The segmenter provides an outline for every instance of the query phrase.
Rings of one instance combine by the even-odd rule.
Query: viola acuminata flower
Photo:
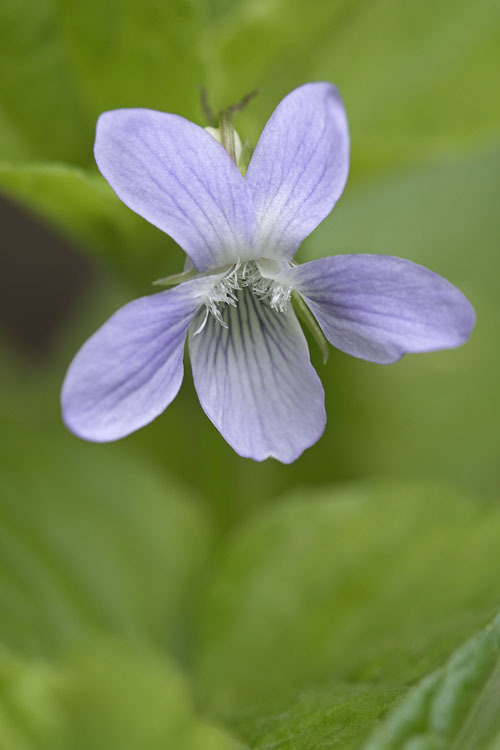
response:
[[[297,265],[292,260],[304,238],[329,214],[344,189],[348,173],[349,137],[345,112],[337,89],[329,83],[309,83],[294,90],[282,100],[266,124],[244,178],[228,152],[210,132],[176,115],[143,109],[124,109],[104,113],[98,120],[95,151],[98,167],[120,199],[130,208],[169,235],[186,251],[190,269],[175,288],[132,301],[113,315],[82,347],[70,366],[62,390],[63,415],[68,428],[84,439],[101,442],[119,439],[140,428],[162,413],[175,397],[183,380],[183,351],[187,335],[194,382],[203,410],[237,454],[260,461],[270,456],[288,464],[319,439],[325,427],[324,392],[319,378],[311,364],[306,341],[292,305],[292,293],[332,345],[354,356],[378,363],[396,362],[403,354],[457,347],[466,341],[474,324],[474,309],[460,291],[440,276],[409,261],[382,255],[348,255],[328,257]]]

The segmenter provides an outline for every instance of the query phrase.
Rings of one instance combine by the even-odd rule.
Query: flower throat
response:
[[[231,266],[225,274],[210,290],[204,300],[206,311],[202,324],[195,333],[195,335],[202,331],[210,314],[216,319],[219,324],[226,328],[228,327],[223,318],[223,309],[226,304],[236,307],[238,303],[237,291],[246,288],[260,300],[279,312],[286,312],[291,295],[291,289],[277,281],[262,275],[255,261],[247,261],[243,263],[239,262]]]

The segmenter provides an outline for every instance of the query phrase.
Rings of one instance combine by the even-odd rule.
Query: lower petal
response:
[[[200,297],[211,282],[207,277],[186,282],[174,289],[135,300],[119,310],[84,344],[69,367],[62,389],[62,408],[64,421],[70,430],[80,437],[91,441],[102,442],[119,439],[147,424],[162,412],[176,396],[183,379],[183,349],[188,328],[200,304]]]
[[[237,292],[237,306],[226,305],[223,312],[224,328],[210,315],[202,332],[194,334],[201,324],[196,318],[190,330],[189,345],[195,386],[204,411],[234,450],[242,456],[259,461],[272,456],[284,463],[291,463],[307,448],[316,442],[323,432],[325,424],[324,393],[320,380],[310,362],[306,340],[291,308],[284,313],[271,309],[265,302],[258,300],[247,288]]]
[[[363,254],[335,256],[314,261],[292,268],[282,278],[303,296],[331,344],[349,354],[377,363],[392,363],[406,353],[424,352],[457,347],[468,339],[475,322],[475,314],[472,305],[460,291],[445,279],[429,270],[412,262],[390,256]]]

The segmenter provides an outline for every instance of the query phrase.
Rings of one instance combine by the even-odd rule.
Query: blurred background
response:
[[[488,622],[500,604],[498,380],[500,365],[499,224],[500,166],[500,6],[492,0],[318,0],[313,4],[300,0],[2,0],[0,7],[0,426],[0,682],[5,697],[0,709],[0,747],[13,750],[49,747],[191,748],[260,747],[358,747],[391,704],[418,678],[443,663],[456,645]],[[352,165],[346,191],[333,212],[305,242],[297,257],[301,261],[339,253],[373,252],[396,255],[427,266],[460,287],[477,309],[477,327],[469,343],[458,350],[408,357],[390,367],[373,365],[333,350],[325,367],[311,342],[312,359],[325,386],[328,421],[324,438],[290,466],[238,458],[199,408],[188,367],[178,398],[156,422],[116,444],[90,446],[67,433],[60,419],[59,392],[69,362],[85,339],[123,303],[154,291],[151,281],[182,269],[183,254],[173,241],[122,205],[98,173],[92,155],[96,119],[102,111],[122,107],[147,107],[180,114],[203,125],[199,87],[205,86],[215,110],[234,104],[255,87],[261,91],[234,120],[238,131],[254,143],[278,101],[294,87],[311,80],[334,81],[344,98],[352,139]]]

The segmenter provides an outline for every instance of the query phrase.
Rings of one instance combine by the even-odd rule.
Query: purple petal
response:
[[[324,396],[322,385],[310,362],[306,340],[291,308],[285,313],[276,312],[246,289],[238,291],[238,307],[226,306],[223,313],[228,328],[224,328],[210,316],[201,334],[193,335],[199,324],[196,319],[190,331],[189,346],[195,386],[203,409],[226,440],[241,455],[259,461],[271,456],[285,463],[291,463],[308,447],[317,441],[323,432],[325,423]]]
[[[235,164],[221,145],[204,129],[176,115],[144,109],[122,109],[104,113],[98,120],[95,147],[95,158],[101,172],[118,196],[128,207],[171,236],[185,251],[199,270],[210,270],[229,263],[250,258],[256,229],[256,220],[247,186]]]
[[[62,407],[64,420],[69,429],[84,439],[101,442],[119,439],[147,424],[162,412],[176,396],[183,379],[183,350],[187,331],[196,311],[200,306],[200,296],[214,280],[205,277],[186,282],[174,289],[135,300],[119,310],[84,344],[70,365],[62,390]]]
[[[304,238],[329,214],[342,192],[348,175],[349,153],[349,139],[347,122],[343,104],[336,88],[330,83],[310,83],[295,89],[282,100],[270,118],[257,145],[246,176],[260,225],[260,245],[264,256],[273,258],[292,257]]]
[[[343,255],[313,261],[290,269],[285,278],[304,298],[317,319],[330,343],[348,354],[378,363],[389,363],[398,360],[404,353],[423,352],[456,347],[464,343],[471,333],[475,320],[473,307],[461,292],[445,279],[425,268],[406,260],[384,255]]]

